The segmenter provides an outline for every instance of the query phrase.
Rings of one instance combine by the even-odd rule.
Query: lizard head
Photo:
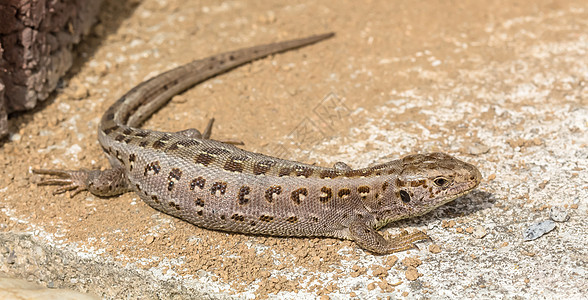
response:
[[[379,201],[370,201],[367,208],[375,215],[377,222],[376,227],[380,228],[393,221],[422,215],[467,193],[476,187],[481,182],[481,174],[476,167],[443,153],[432,153],[430,154],[420,154],[407,156],[397,162],[392,168],[396,169],[395,176],[387,178],[386,183],[388,187]]]

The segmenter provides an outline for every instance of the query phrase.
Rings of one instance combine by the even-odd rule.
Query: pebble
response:
[[[484,227],[480,225],[476,225],[478,226],[475,226],[473,232],[472,231],[472,236],[475,238],[480,239],[487,235],[487,233]]]
[[[551,220],[546,220],[534,224],[530,226],[524,231],[523,235],[524,241],[527,241],[534,240],[553,230],[556,226],[555,224],[556,223]]]
[[[569,216],[566,210],[561,207],[555,206],[551,208],[550,213],[550,219],[557,222],[565,222],[569,220]]]

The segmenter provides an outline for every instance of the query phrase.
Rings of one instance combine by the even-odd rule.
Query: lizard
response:
[[[387,239],[377,231],[388,224],[398,220],[422,215],[471,191],[481,182],[481,174],[475,166],[443,153],[416,154],[367,167],[354,169],[342,162],[326,167],[296,162],[244,150],[232,144],[210,139],[213,118],[202,133],[194,128],[176,132],[163,132],[141,129],[139,125],[168,102],[170,98],[205,80],[263,57],[309,45],[331,37],[333,33],[251,47],[212,56],[177,67],[145,81],[130,90],[105,111],[97,128],[99,142],[113,167],[103,170],[86,170],[36,169],[32,171],[40,176],[39,185],[59,185],[54,194],[69,192],[71,197],[84,190],[101,197],[109,197],[133,191],[145,202],[155,209],[203,228],[239,233],[289,237],[322,237],[352,240],[360,247],[375,254],[387,254],[416,248],[416,243],[430,238],[422,231],[405,232]]]

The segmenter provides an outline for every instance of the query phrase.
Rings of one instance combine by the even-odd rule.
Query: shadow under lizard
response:
[[[98,196],[112,196],[132,191],[153,208],[201,227],[232,232],[278,236],[327,237],[354,240],[360,247],[378,254],[386,254],[414,248],[414,243],[428,238],[424,232],[404,233],[386,240],[377,230],[393,221],[422,215],[469,192],[480,183],[481,174],[474,166],[442,153],[419,154],[365,168],[353,169],[343,163],[337,163],[331,168],[310,165],[246,151],[235,146],[210,139],[212,121],[203,134],[194,128],[178,132],[160,132],[137,128],[143,121],[168,102],[170,98],[200,82],[257,59],[308,45],[332,37],[333,32],[309,37],[237,50],[194,61],[161,74],[140,84],[125,94],[104,113],[98,129],[99,142],[109,159],[113,168],[105,170],[33,170],[38,174],[47,175],[38,183],[44,185],[60,185],[55,194],[72,191],[71,197],[84,189]]]

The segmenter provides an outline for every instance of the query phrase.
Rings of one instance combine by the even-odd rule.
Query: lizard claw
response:
[[[86,180],[88,176],[87,171],[83,170],[79,171],[61,170],[37,169],[33,169],[33,173],[41,175],[48,175],[48,177],[44,177],[36,184],[41,185],[56,185],[61,186],[53,191],[53,195],[61,194],[71,190],[70,197],[73,197],[77,194],[82,191],[87,190]]]

